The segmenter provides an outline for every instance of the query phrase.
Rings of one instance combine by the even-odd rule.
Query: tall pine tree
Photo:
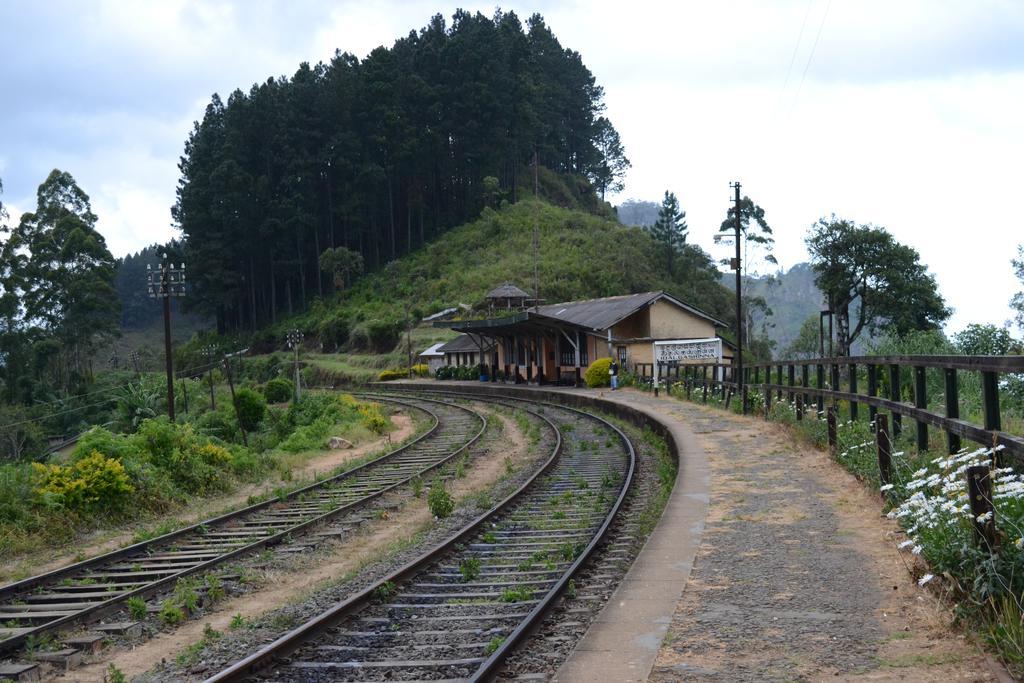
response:
[[[679,203],[674,193],[666,191],[658,215],[658,219],[651,228],[652,235],[661,247],[670,276],[675,277],[675,266],[686,242],[688,227],[685,220],[685,212],[681,210]]]

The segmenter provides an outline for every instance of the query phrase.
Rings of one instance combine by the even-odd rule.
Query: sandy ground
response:
[[[311,557],[297,557],[293,570],[267,576],[262,588],[249,594],[226,600],[218,605],[216,611],[185,624],[171,632],[163,632],[130,650],[115,650],[104,653],[99,660],[52,680],[80,683],[101,683],[108,666],[113,663],[130,678],[144,673],[163,660],[171,660],[185,647],[200,640],[207,624],[218,631],[226,631],[233,616],[239,614],[249,619],[287,604],[358,569],[373,558],[378,557],[397,541],[408,538],[431,523],[432,517],[426,505],[425,494],[419,499],[413,498],[386,518],[368,523],[357,537],[342,543],[332,543],[328,550]],[[526,438],[512,419],[496,413],[503,426],[504,446],[499,449],[491,449],[485,457],[474,460],[465,470],[465,477],[450,480],[448,490],[458,501],[497,482],[506,471],[506,456],[519,468],[531,458]]]
[[[16,566],[3,568],[0,572],[0,581],[7,581],[14,572],[37,574],[58,569],[81,559],[112,551],[127,545],[135,535],[134,529],[107,536],[101,540],[75,545],[67,551],[54,556],[54,551],[47,551],[46,556],[35,556],[19,559]],[[363,456],[391,443],[399,443],[414,433],[415,429],[412,418],[405,414],[393,414],[391,418],[395,428],[391,433],[351,449],[328,451],[311,458],[300,467],[293,470],[293,482],[307,479],[312,481],[317,473],[323,474],[349,461]],[[201,521],[244,505],[250,496],[256,496],[273,489],[276,485],[265,483],[246,485],[227,495],[201,499],[189,505],[188,509],[146,522],[148,528],[158,527],[162,521],[173,520],[183,526]]]
[[[650,676],[650,681],[910,680],[915,681],[976,681],[1011,680],[1004,669],[952,625],[952,614],[930,592],[915,583],[922,571],[895,547],[902,538],[897,526],[883,516],[881,499],[819,450],[794,445],[794,438],[782,427],[692,404],[673,401],[672,412],[692,424],[707,451],[712,467],[712,495],[708,519],[695,567]]]

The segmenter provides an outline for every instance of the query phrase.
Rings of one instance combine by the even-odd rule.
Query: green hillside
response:
[[[345,363],[359,363],[352,353],[394,354],[404,330],[410,316],[417,319],[453,306],[477,306],[491,288],[508,280],[529,291],[533,286],[533,256],[532,239],[535,222],[540,225],[540,297],[552,302],[662,289],[728,322],[730,316],[728,290],[721,286],[712,260],[697,247],[685,247],[675,280],[671,278],[650,235],[642,229],[626,227],[609,218],[533,200],[525,200],[496,209],[486,208],[476,221],[457,227],[418,250],[357,281],[350,289],[313,305],[309,311],[258,333],[255,343],[268,349],[278,345],[285,328],[298,327],[306,333],[307,342],[319,342],[325,352],[346,351]],[[436,331],[419,330],[413,348],[439,337]],[[384,362],[378,358],[368,364],[380,368]]]

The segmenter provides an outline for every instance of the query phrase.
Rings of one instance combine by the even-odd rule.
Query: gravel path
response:
[[[817,449],[793,447],[794,440],[782,427],[681,401],[659,399],[661,412],[686,421],[702,440],[712,466],[710,510],[695,566],[650,676],[651,681],[775,681],[859,678],[869,680],[1001,680],[1000,668],[963,637],[949,629],[950,617],[925,590],[919,589],[895,550],[896,530],[882,515],[881,501]]]

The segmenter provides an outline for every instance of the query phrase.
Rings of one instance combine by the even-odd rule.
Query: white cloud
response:
[[[802,240],[809,225],[828,213],[885,226],[901,241],[917,248],[938,278],[941,291],[956,311],[950,329],[975,321],[1000,323],[1010,316],[1007,301],[1016,289],[1009,262],[1024,232],[1006,204],[1020,178],[1019,163],[1024,150],[1024,4],[1007,0],[976,2],[782,0],[770,3],[748,0],[710,3],[579,1],[544,5],[501,4],[524,21],[539,10],[564,45],[578,51],[605,90],[608,110],[633,163],[624,196],[658,200],[666,188],[676,192],[688,214],[692,239],[717,254],[711,239],[729,204],[729,181],[737,179],[765,209],[776,232],[780,260],[787,266],[806,258]],[[90,194],[109,244],[117,255],[171,235],[168,210],[174,199],[178,158],[189,130],[215,91],[222,95],[272,76],[293,73],[300,61],[328,61],[337,47],[360,57],[425,25],[438,10],[449,20],[454,9],[418,0],[373,3],[186,1],[140,3],[105,0],[90,6],[72,2],[27,4],[0,29],[0,60],[20,67],[0,72],[0,90],[19,106],[0,109],[0,166],[9,206],[32,207],[36,186],[54,166],[70,171]],[[495,4],[478,2],[461,6],[490,16]]]

